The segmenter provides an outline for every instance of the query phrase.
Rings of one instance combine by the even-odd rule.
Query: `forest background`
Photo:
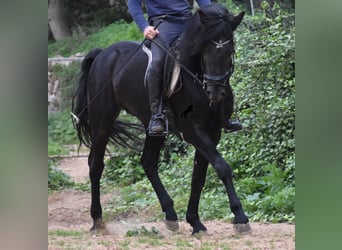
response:
[[[236,50],[235,71],[231,81],[236,100],[234,118],[239,117],[244,126],[244,130],[235,134],[223,133],[218,149],[233,168],[236,188],[247,213],[252,221],[264,221],[279,222],[295,220],[294,202],[295,194],[295,30],[294,1],[219,1],[235,14],[242,10],[246,10],[247,14],[235,35]],[[130,18],[125,1],[55,1],[49,0],[49,34],[48,57],[67,57],[86,53],[97,47],[104,48],[113,43],[123,40],[142,41],[142,35]],[[68,154],[68,145],[78,143],[69,115],[72,94],[77,83],[80,63],[75,62],[67,66],[57,65],[51,67],[51,71],[60,81],[61,101],[58,112],[51,112],[48,117],[49,191],[76,185],[57,169],[58,162],[52,159],[55,155]],[[155,210],[159,209],[159,205],[152,189],[139,163],[140,154],[124,148],[116,148],[111,151],[117,153],[106,161],[106,168],[102,182],[103,186],[121,186],[124,199],[119,206],[112,206],[111,214],[126,212],[139,207]],[[164,183],[174,200],[181,218],[185,218],[185,211],[188,199],[194,150],[191,146],[171,135],[163,148],[159,170]],[[223,186],[218,179],[213,169],[209,168],[207,180],[200,204],[201,218],[206,219],[218,219],[230,220],[233,216],[227,213],[227,201]],[[123,113],[122,119],[134,119]]]

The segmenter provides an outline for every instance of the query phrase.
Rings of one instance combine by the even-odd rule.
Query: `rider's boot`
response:
[[[149,132],[150,136],[151,134],[155,135],[156,134],[160,134],[162,135],[165,131],[165,129],[161,119],[158,118],[158,114],[153,114],[150,121]]]
[[[161,98],[157,93],[159,92],[152,88],[150,89],[149,90],[149,96],[152,114],[149,124],[148,130],[149,134],[149,135],[156,136],[163,136],[167,134],[166,128],[167,124],[167,120],[165,116],[162,113],[162,103]]]
[[[235,121],[229,120],[228,121],[225,127],[224,128],[227,132],[232,133],[230,132],[235,132],[241,130],[242,130],[243,126],[242,125],[239,121]]]
[[[150,120],[148,129],[149,135],[158,136],[162,136],[166,134],[167,121],[165,117],[163,116],[162,111],[162,85],[162,74],[161,69],[156,69],[162,65],[154,66],[156,68],[151,68],[148,75],[148,89],[149,101],[152,115]]]
[[[151,54],[152,58],[147,77],[147,81],[149,100],[152,115],[151,118],[148,129],[149,135],[158,136],[163,136],[167,134],[168,127],[168,123],[166,117],[162,113],[162,97],[164,85],[163,84],[163,74],[164,66],[165,52],[158,46],[152,42],[151,45]],[[157,36],[154,40],[158,41],[158,43],[163,43],[162,39]]]

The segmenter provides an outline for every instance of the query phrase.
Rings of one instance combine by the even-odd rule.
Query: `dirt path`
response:
[[[143,213],[131,215],[123,219],[113,220],[106,220],[107,233],[96,235],[92,235],[88,232],[92,222],[89,214],[90,198],[90,193],[78,191],[70,189],[51,194],[48,198],[48,213],[49,249],[93,249],[97,250],[108,249],[118,250],[121,249],[131,249],[135,250],[148,249],[216,249],[234,249],[238,250],[249,249],[295,249],[295,225],[286,223],[277,224],[259,223],[251,223],[252,230],[251,234],[245,235],[239,235],[234,232],[232,224],[219,221],[203,221],[208,229],[208,233],[195,237],[191,236],[191,227],[184,221],[180,221],[180,230],[175,233],[168,231],[165,227],[162,221],[152,222],[145,218]],[[87,157],[62,159],[59,168],[63,171],[71,176],[75,182],[86,182],[88,178]],[[113,194],[105,194],[101,196],[104,209],[109,204]],[[134,236],[126,236],[127,233]]]

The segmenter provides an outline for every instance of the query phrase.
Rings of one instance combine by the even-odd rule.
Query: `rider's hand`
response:
[[[152,26],[147,26],[144,31],[143,34],[144,32],[144,37],[151,40],[157,35],[159,34],[159,33],[158,29],[154,29],[156,28]]]

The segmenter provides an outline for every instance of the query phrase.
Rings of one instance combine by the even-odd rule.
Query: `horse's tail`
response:
[[[80,146],[83,144],[90,149],[91,145],[91,136],[88,115],[87,87],[87,83],[90,70],[93,62],[96,57],[103,50],[98,48],[89,52],[83,60],[82,62],[81,71],[79,82],[76,90],[73,97],[72,102],[72,108],[73,124],[77,131],[77,134],[80,141]],[[127,146],[135,150],[141,150],[141,139],[136,135],[143,133],[143,128],[137,124],[116,120],[113,125],[111,133],[109,139],[109,144],[116,145]]]
[[[90,128],[89,127],[88,115],[87,86],[87,82],[90,69],[93,62],[96,57],[103,49],[96,48],[88,53],[85,57],[82,62],[81,71],[79,82],[76,90],[73,97],[72,102],[72,113],[74,117],[73,122],[74,127],[76,128],[78,137],[80,141],[80,145],[83,144],[90,148],[91,144]]]

